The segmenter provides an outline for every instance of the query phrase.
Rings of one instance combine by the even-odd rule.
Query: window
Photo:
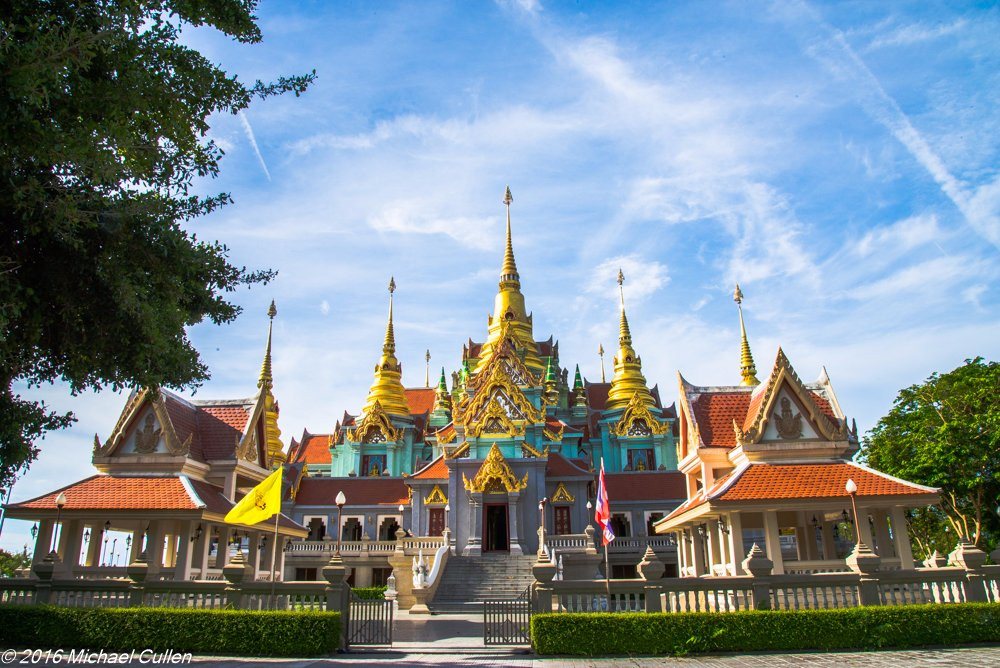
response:
[[[398,516],[386,516],[381,522],[379,526],[377,540],[386,541],[396,541],[396,531],[400,528]]]
[[[309,534],[306,540],[313,541],[318,541],[323,540],[326,535],[326,526],[325,517],[315,517],[305,516],[302,522],[309,530]]]
[[[342,532],[342,540],[349,541],[358,541],[362,539],[362,526],[358,518],[354,517],[350,517],[344,522]]]
[[[654,524],[665,516],[663,512],[647,512],[646,527],[648,537],[656,535]]]
[[[296,568],[295,573],[295,581],[317,581],[317,568]]]
[[[655,466],[654,449],[628,449],[628,466],[630,470],[635,471],[655,470]]]
[[[376,477],[383,475],[386,468],[386,455],[383,454],[379,455],[362,455],[361,476]]]
[[[636,566],[631,564],[611,564],[611,579],[633,579],[637,577],[637,573]]]
[[[554,526],[553,533],[557,535],[567,534],[571,534],[570,517],[570,506],[553,506],[554,518]]]
[[[617,537],[628,537],[631,535],[630,528],[630,522],[626,514],[620,513],[616,513],[612,515],[610,522],[611,527]]]

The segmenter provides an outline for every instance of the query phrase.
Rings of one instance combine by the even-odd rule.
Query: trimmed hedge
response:
[[[70,608],[42,605],[12,606],[0,606],[0,646],[38,648],[86,649],[116,651],[142,649],[209,654],[267,656],[315,656],[334,653],[339,645],[341,618],[339,612],[305,612],[171,609],[165,608]]]
[[[992,642],[1000,642],[1000,603],[967,603],[892,607],[864,607],[844,609],[790,611],[743,611],[726,613],[566,613],[533,615],[531,621],[532,643],[537,654],[589,656],[686,654],[693,652],[743,652],[747,651],[865,649]]]
[[[387,589],[387,586],[376,586],[370,587],[353,588],[352,591],[358,598],[365,599],[384,599],[384,595]]]

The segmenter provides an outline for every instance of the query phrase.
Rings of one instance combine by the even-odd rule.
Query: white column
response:
[[[833,531],[834,523],[829,521],[823,521],[821,524],[822,546],[822,558],[825,560],[833,560],[837,558]]]
[[[900,567],[903,569],[912,569],[914,565],[913,557],[908,532],[904,508],[897,506],[893,506],[890,511],[893,533],[895,541],[896,552],[900,559]]]
[[[79,566],[80,554],[82,547],[82,534],[84,526],[81,520],[71,520],[69,521],[64,521],[64,526],[59,538],[60,544],[60,557],[62,561],[64,573],[70,574]]]
[[[103,527],[98,525],[89,526],[90,532],[90,539],[88,544],[88,548],[84,565],[89,568],[95,568],[99,565],[100,553],[102,545],[102,536],[101,532]]]
[[[746,555],[746,550],[743,543],[742,528],[742,520],[739,512],[734,512],[729,515],[729,523],[730,531],[728,536],[730,557],[730,571],[732,575],[740,575],[742,572],[741,563]]]
[[[183,581],[190,580],[194,550],[195,546],[192,540],[192,535],[194,523],[190,521],[179,522],[178,541],[177,552],[174,561],[174,579]]]
[[[219,526],[217,540],[217,554],[215,560],[214,567],[221,570],[229,561],[229,551],[230,529],[226,526]]]
[[[883,559],[896,557],[895,552],[893,549],[888,529],[888,518],[885,510],[880,509],[872,512],[873,517],[875,524],[875,539],[878,547],[877,554]]]
[[[508,542],[509,550],[511,555],[519,555],[523,553],[518,537],[518,529],[517,514],[519,494],[515,491],[508,494],[508,519],[509,531]]]
[[[784,568],[780,545],[779,530],[776,511],[771,510],[763,512],[764,522],[766,551],[769,559],[773,562],[773,574],[784,574]]]
[[[54,527],[54,520],[50,519],[44,519],[39,522],[39,531],[35,540],[35,546],[32,559],[33,564],[38,562],[45,558],[45,556],[50,553]]]
[[[697,530],[697,526],[693,526],[691,530],[693,567],[693,572],[695,576],[702,576],[705,572],[705,560],[704,539]]]
[[[136,528],[132,530],[131,535],[132,539],[129,550],[129,554],[126,562],[126,566],[138,560],[143,548],[144,531],[141,526],[141,523],[137,523]]]
[[[868,520],[869,512],[868,508],[858,508],[858,517],[856,518],[857,526],[860,531],[861,540],[871,549],[874,549],[874,544],[871,530],[871,526]]]
[[[148,573],[151,575],[159,573],[162,569],[165,534],[163,523],[161,520],[154,520],[150,523],[149,534],[149,539],[146,551],[147,557]]]

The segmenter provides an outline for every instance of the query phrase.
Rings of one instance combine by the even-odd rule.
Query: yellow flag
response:
[[[268,519],[280,512],[282,481],[282,467],[280,467],[250,491],[229,512],[223,520],[227,523],[253,525]]]

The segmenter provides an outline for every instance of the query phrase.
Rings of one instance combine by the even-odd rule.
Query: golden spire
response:
[[[268,333],[265,354],[260,373],[257,387],[260,388],[266,384],[269,390],[273,385],[271,352],[272,348],[272,336],[273,320],[277,313],[275,302],[272,300],[267,312],[269,319]]]
[[[273,468],[275,464],[285,461],[284,447],[280,437],[281,433],[277,423],[278,417],[278,406],[272,392],[273,385],[271,353],[272,349],[272,341],[273,319],[277,314],[276,303],[272,300],[267,312],[269,319],[268,334],[265,354],[257,386],[261,389],[262,399],[264,405],[263,418],[264,438],[267,455],[266,464]]]
[[[604,362],[603,360],[604,354],[603,344],[599,342],[598,354],[600,358],[601,362],[601,382],[604,383],[606,382]]]
[[[641,371],[641,360],[632,346],[632,340],[625,310],[623,291],[624,276],[620,268],[617,279],[619,287],[621,308],[620,323],[619,351],[614,360],[614,374],[609,391],[606,409],[611,410],[627,407],[634,395],[638,395],[638,400],[646,406],[651,406],[655,403],[646,385],[646,381]]]
[[[425,355],[425,388],[429,388],[429,364],[431,357],[429,349],[427,349]]]
[[[501,272],[501,281],[507,281],[518,282],[519,278],[513,252],[511,230],[510,205],[513,200],[509,186],[507,185],[503,201],[506,207],[506,242],[504,259]]]
[[[519,355],[523,354],[523,360],[526,366],[539,376],[544,373],[546,367],[539,355],[533,336],[532,323],[526,310],[524,297],[520,290],[520,282],[513,251],[510,212],[510,206],[513,200],[509,186],[505,190],[503,201],[506,208],[506,236],[504,257],[499,284],[499,289],[495,299],[493,314],[489,317],[489,331],[487,339],[481,350],[479,361],[473,373],[484,367],[507,330]]]
[[[388,289],[390,294],[389,303],[389,313],[382,355],[375,367],[375,380],[370,389],[366,403],[362,410],[362,414],[367,414],[374,406],[377,401],[386,413],[397,415],[409,415],[410,411],[403,386],[401,382],[401,365],[395,356],[395,345],[393,323],[393,294],[396,288],[394,278],[390,278]]]
[[[756,370],[746,333],[741,304],[743,299],[743,295],[739,285],[736,284],[733,297],[738,306],[740,322],[741,338],[741,348],[740,367],[742,380],[740,384],[744,386],[754,386],[760,383],[756,376]]]

